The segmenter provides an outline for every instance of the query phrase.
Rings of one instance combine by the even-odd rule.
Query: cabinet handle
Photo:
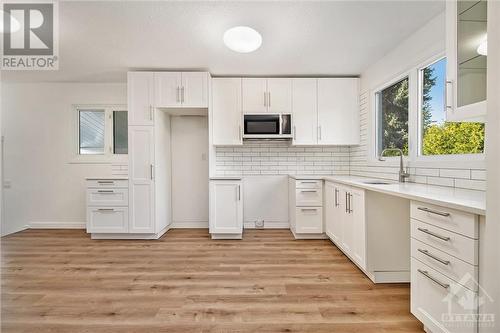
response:
[[[346,213],[350,213],[349,212],[348,204],[349,206],[348,199],[348,192],[346,192],[345,195],[345,201],[346,205],[345,209]]]
[[[114,193],[114,191],[112,190],[99,190],[96,192],[101,193]]]
[[[152,181],[154,178],[154,165],[152,164],[150,164],[150,177]]]
[[[241,125],[239,125],[238,133],[239,141],[243,140],[242,139],[242,136]]]
[[[104,212],[112,212],[115,210],[112,208],[100,208],[96,210],[99,210],[97,211]]]
[[[450,99],[453,103],[453,97],[454,93],[453,88],[453,81],[448,80],[446,81],[445,96],[445,103],[446,109],[453,109],[453,104],[450,105],[449,103]],[[449,98],[449,94],[451,93],[451,98]],[[451,85],[451,90],[449,90],[449,88]]]
[[[271,107],[271,94],[272,93],[268,92],[268,106]]]
[[[315,193],[318,191],[316,190],[302,190],[299,192],[307,192],[305,193],[310,192]]]
[[[449,284],[444,283],[433,277],[427,272],[429,271],[420,270],[422,269],[417,269],[417,271],[432,281],[440,286],[445,289],[447,289],[449,288]]]
[[[241,199],[241,192],[240,185],[238,185],[237,190],[237,194],[236,192],[237,197],[237,201],[240,201]]]
[[[177,86],[176,91],[176,102],[179,103],[180,101],[180,88],[181,87]]]
[[[293,139],[296,140],[296,127],[294,124],[293,129]]]
[[[334,206],[337,207],[338,207],[338,189],[335,188],[334,191]]]
[[[445,260],[438,257],[430,253],[428,250],[418,249],[419,252],[441,263],[445,265],[449,265],[450,263],[450,261]]]
[[[349,194],[349,213],[352,213],[353,212],[352,205],[352,200],[353,196],[350,192]]]
[[[426,207],[418,207],[417,209],[425,212],[434,214],[439,215],[445,217],[451,216],[450,215],[450,213],[438,211],[430,209]]]
[[[109,184],[113,185],[114,183],[114,181],[106,181],[102,180],[104,181],[97,181],[98,184]]]
[[[263,93],[264,99],[264,106],[267,106],[266,100],[267,100],[266,92]]]
[[[184,103],[185,99],[185,93],[184,95],[185,91],[183,85],[181,88],[181,103]]]
[[[316,211],[319,209],[315,208],[301,208],[301,211]]]
[[[321,126],[318,126],[319,136],[319,140],[322,140],[322,137]]]
[[[430,231],[428,229],[424,229],[419,227],[417,230],[442,240],[445,241],[449,241],[450,239],[450,237],[443,236]]]
[[[153,121],[153,116],[154,112],[153,110],[153,106],[150,106],[149,109],[149,115],[150,121]]]
[[[315,184],[318,182],[314,181],[302,181],[299,183],[304,184]]]

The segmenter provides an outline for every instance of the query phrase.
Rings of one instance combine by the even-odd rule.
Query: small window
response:
[[[128,126],[127,111],[120,108],[108,106],[94,107],[76,106],[77,120],[77,155],[83,157],[76,160],[99,161],[107,161],[115,155],[126,155],[128,152]]]
[[[387,148],[400,148],[407,157],[408,153],[408,137],[409,101],[408,90],[409,78],[407,77],[376,93],[377,127],[377,155],[380,155],[383,150]],[[387,152],[385,156],[397,155],[397,152]]]
[[[113,111],[113,154],[128,154],[128,120],[127,115],[128,115],[126,111]]]
[[[420,155],[441,155],[464,154],[479,154],[484,153],[485,128],[483,123],[461,122],[445,122],[445,95],[446,73],[446,58],[442,59],[420,70],[420,121],[421,125],[420,138]]]
[[[105,110],[79,110],[79,154],[83,155],[98,154],[104,154],[105,150]]]

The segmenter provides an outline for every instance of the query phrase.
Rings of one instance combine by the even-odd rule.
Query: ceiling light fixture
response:
[[[243,53],[248,53],[252,52],[256,50],[261,46],[262,42],[262,36],[255,30],[249,27],[243,26],[237,26],[229,29],[224,33],[223,40],[226,46],[230,49],[236,52]]]
[[[486,39],[478,46],[477,51],[477,53],[481,55],[487,56],[487,39]]]

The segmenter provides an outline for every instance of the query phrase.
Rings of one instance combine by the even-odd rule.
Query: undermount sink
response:
[[[393,183],[385,181],[373,180],[369,180],[371,181],[363,181],[362,183],[366,184],[375,185],[388,185],[393,184]]]

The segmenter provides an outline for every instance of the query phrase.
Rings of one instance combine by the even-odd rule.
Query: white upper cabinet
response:
[[[242,78],[242,107],[243,113],[263,113],[267,112],[267,80],[264,78]]]
[[[204,108],[208,107],[208,79],[209,75],[205,72],[183,72],[182,75],[181,96],[182,100],[182,106],[185,107],[200,108]]]
[[[154,73],[155,89],[155,103],[154,103],[156,107],[177,107],[181,106],[181,98],[182,74],[179,72],[158,72]]]
[[[165,108],[172,107],[195,108],[204,108],[208,107],[208,80],[209,76],[207,72],[154,72],[155,81],[155,107],[160,107]]]
[[[128,95],[128,125],[153,125],[153,110],[154,88],[154,77],[152,72],[129,72],[128,75],[127,85]]]
[[[292,80],[288,78],[268,78],[267,81],[267,102],[268,112],[273,113],[291,114],[292,110]]]
[[[297,145],[311,145],[317,143],[317,130],[318,126],[317,111],[317,80],[313,78],[301,78],[292,80],[292,95],[293,115],[292,119],[293,123],[293,143]]]
[[[446,37],[447,72],[446,93],[446,121],[486,121],[486,107],[487,55],[477,48],[486,41],[487,25],[487,1],[446,1]]]
[[[358,83],[359,79],[355,78],[320,78],[318,81],[318,143],[326,145],[350,145],[359,144],[360,139],[359,130],[359,105],[358,101],[359,91]]]
[[[241,78],[214,78],[212,81],[212,107],[211,111],[212,129],[212,141],[213,145],[242,145],[242,114],[241,110],[242,104],[242,82]]]

